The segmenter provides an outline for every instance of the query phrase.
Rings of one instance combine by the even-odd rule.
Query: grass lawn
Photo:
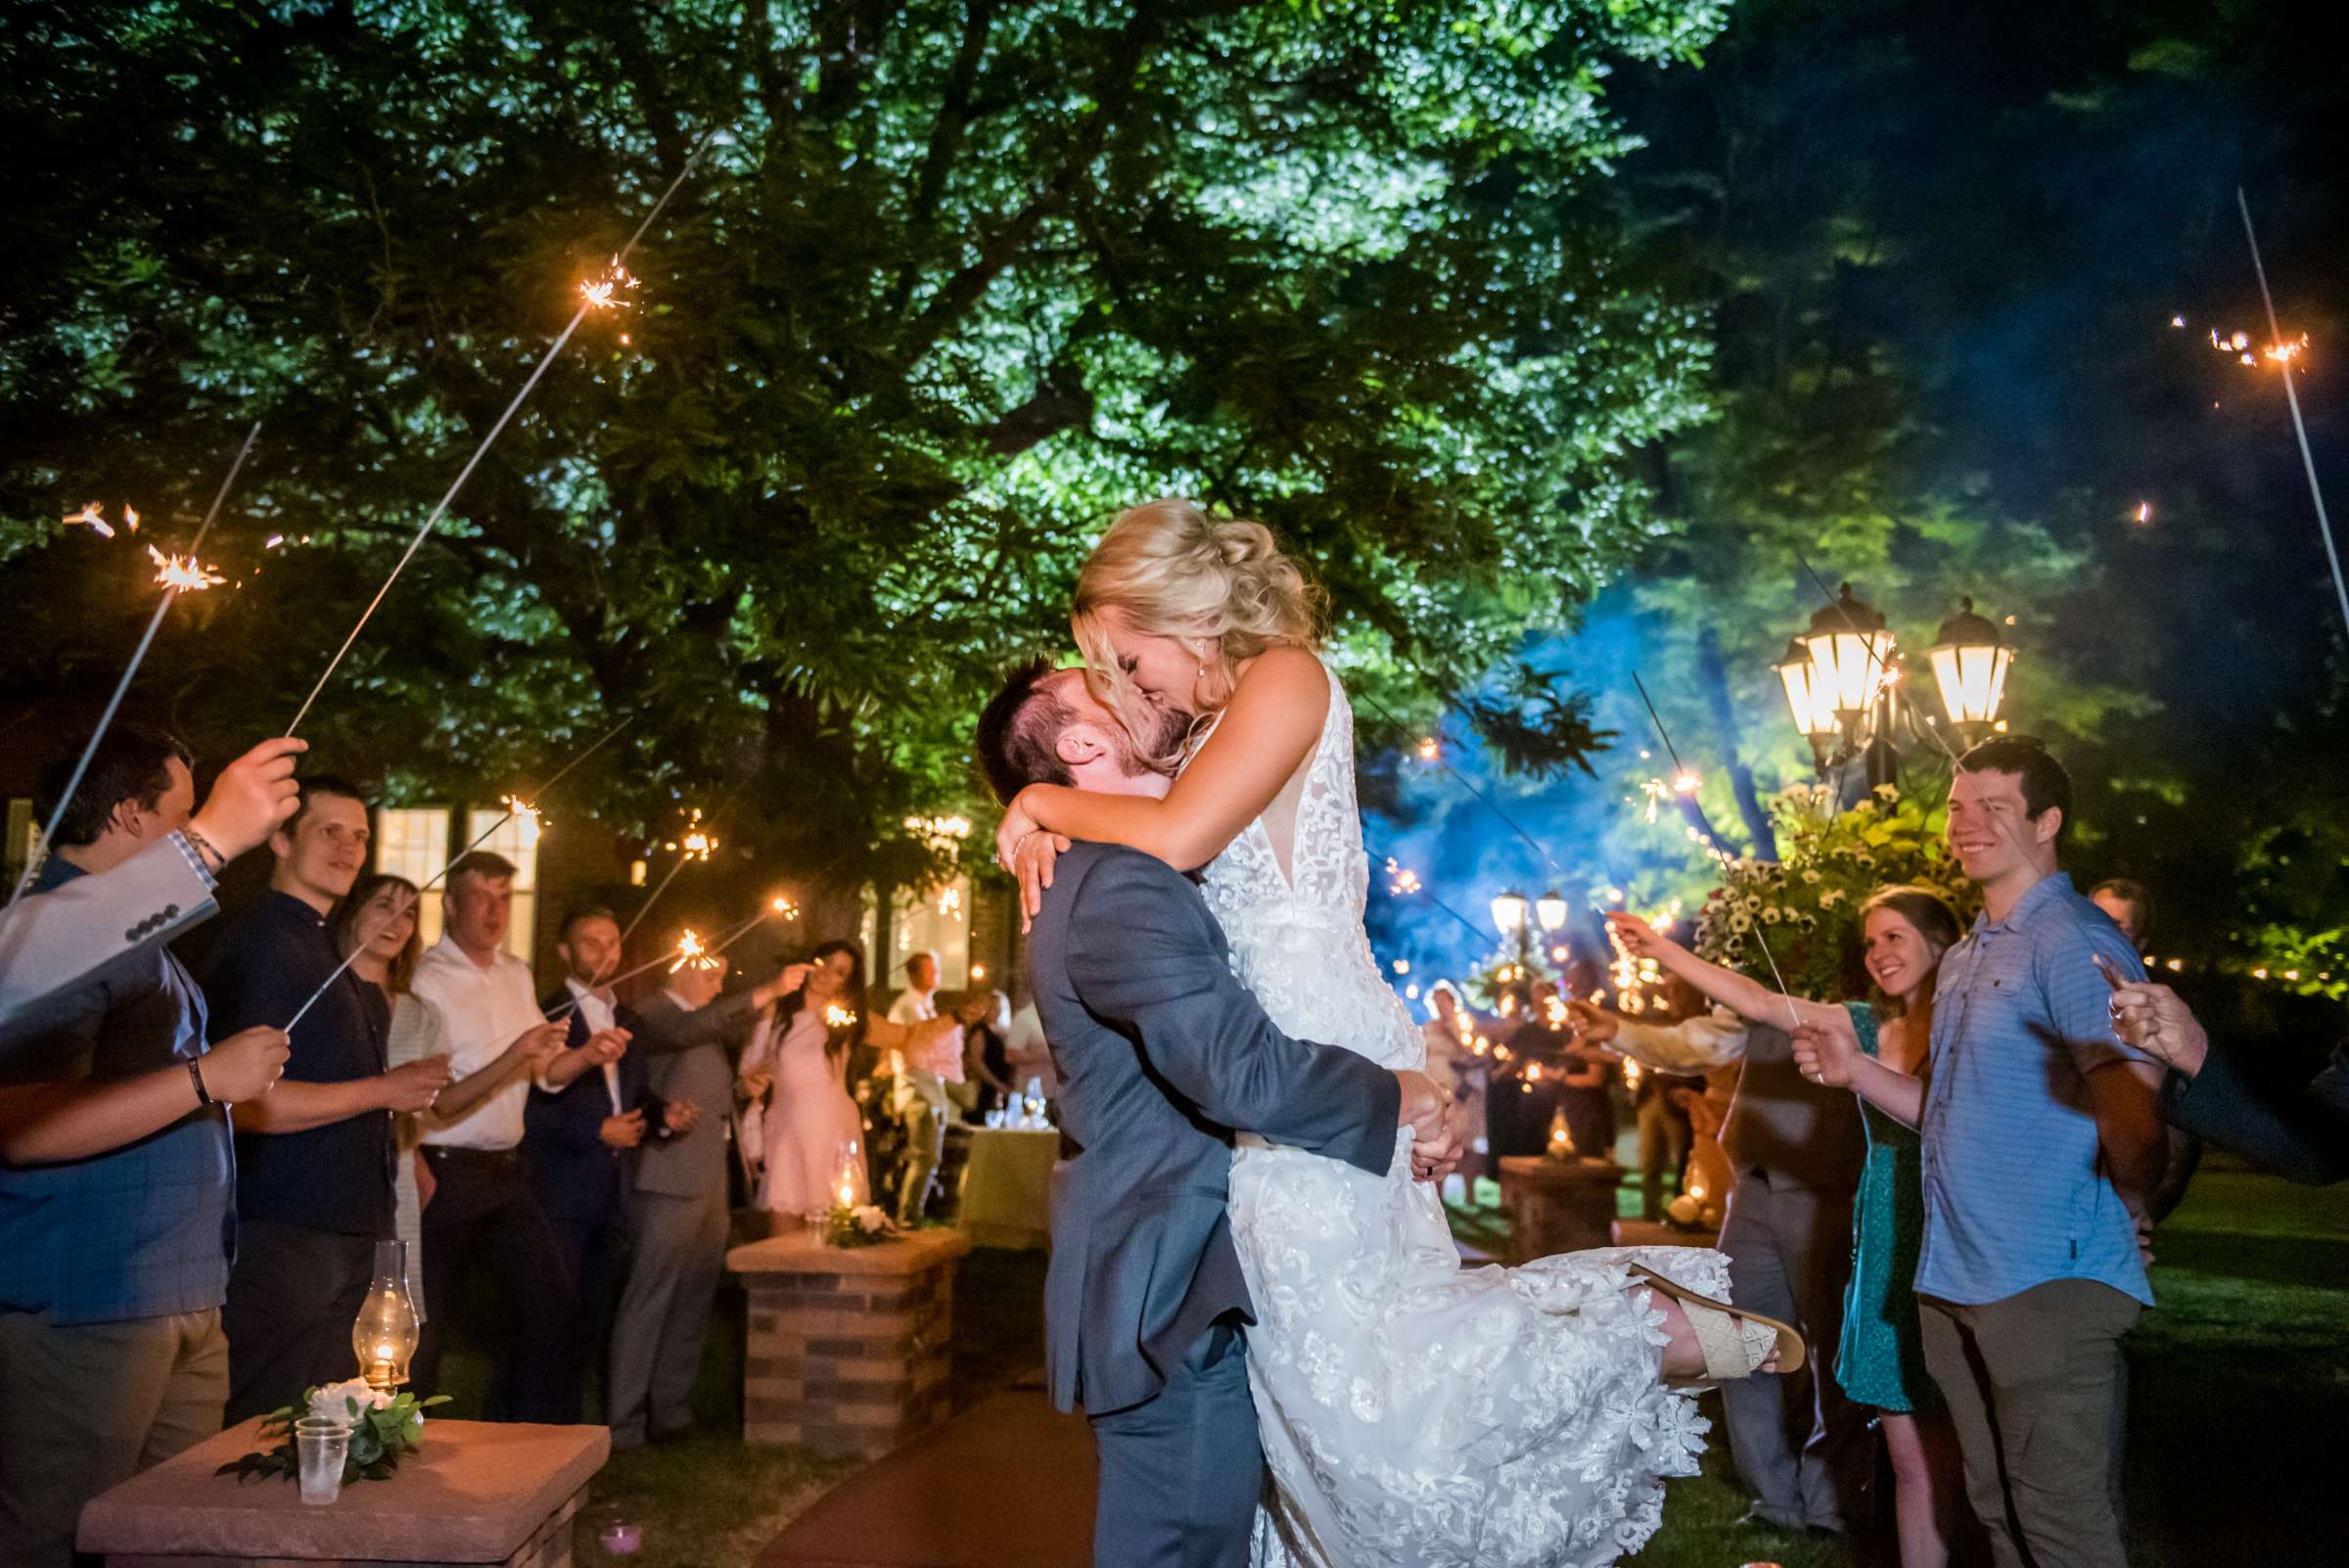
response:
[[[2349,1429],[2349,1188],[2312,1190],[2262,1177],[2218,1155],[2206,1161],[2187,1202],[2156,1236],[2155,1292],[2161,1303],[2129,1340],[2132,1391],[2127,1477],[2134,1563],[2140,1568],[2315,1565],[2349,1560],[2349,1491],[2337,1482],[2339,1434]],[[704,1429],[685,1443],[615,1455],[580,1517],[576,1555],[582,1568],[610,1561],[595,1537],[603,1525],[622,1518],[644,1526],[643,1568],[743,1568],[796,1512],[853,1466],[793,1449],[748,1448],[737,1441],[743,1298],[726,1292],[710,1335],[695,1404]],[[1738,1524],[1747,1500],[1730,1477],[1714,1397],[1708,1400],[1716,1424],[1703,1477],[1672,1484],[1663,1530],[1635,1560],[1645,1568],[1730,1568],[1761,1561],[1786,1568],[1857,1568],[1861,1558],[1846,1543]],[[954,1387],[959,1409],[1038,1367],[1043,1256],[981,1251],[969,1257],[957,1284]],[[448,1383],[468,1414],[484,1369],[478,1358],[451,1353]],[[1471,1243],[1491,1239],[1491,1217],[1453,1212]]]

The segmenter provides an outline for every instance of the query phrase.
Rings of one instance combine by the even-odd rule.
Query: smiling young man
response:
[[[2037,740],[2006,736],[1975,747],[1959,760],[1949,802],[1947,843],[1984,896],[1984,913],[1940,967],[1921,1117],[1925,1223],[1916,1278],[1928,1368],[1950,1405],[1961,1447],[1969,1499],[2002,1568],[2033,1563],[2125,1568],[2117,1495],[2125,1382],[2119,1341],[2151,1301],[2135,1220],[2161,1175],[2166,1143],[2158,1114],[2159,1067],[2123,1048],[2114,1035],[2099,958],[2133,981],[2143,974],[2128,939],[2057,867],[2072,798],[2069,776]]]
[[[291,1053],[277,1088],[236,1110],[238,1250],[222,1314],[230,1354],[229,1423],[281,1407],[309,1385],[342,1380],[356,1372],[349,1328],[372,1278],[374,1240],[392,1235],[394,1145],[391,1112],[421,1110],[447,1080],[443,1057],[390,1069],[386,1050],[391,1011],[383,990],[344,971],[329,916],[366,863],[370,835],[368,805],[355,785],[322,774],[301,780],[300,808],[267,840],[274,860],[268,891],[224,932],[205,979],[213,1040],[253,1026],[285,1027],[323,985],[323,992],[290,1035]]]

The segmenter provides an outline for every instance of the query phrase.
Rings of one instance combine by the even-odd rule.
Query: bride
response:
[[[1694,1474],[1704,1430],[1685,1383],[1800,1364],[1801,1341],[1784,1325],[1723,1309],[1727,1261],[1716,1251],[1684,1248],[1608,1250],[1546,1258],[1516,1268],[1463,1268],[1433,1189],[1415,1180],[1402,1151],[1385,1178],[1242,1133],[1230,1168],[1229,1220],[1258,1322],[1247,1333],[1247,1365],[1272,1485],[1258,1517],[1252,1562],[1270,1565],[1604,1565],[1639,1548],[1661,1522],[1663,1477]],[[1121,515],[1081,572],[1072,621],[1094,693],[1143,748],[1170,731],[1169,711],[1190,718],[1188,741],[1157,761],[1179,774],[1164,801],[1035,784],[1012,803],[997,843],[1032,910],[1067,839],[1117,842],[1202,875],[1202,892],[1228,938],[1234,970],[1284,1033],[1351,1048],[1393,1070],[1422,1066],[1422,1036],[1376,967],[1362,924],[1367,873],[1355,794],[1352,716],[1342,685],[1315,653],[1316,594],[1261,524],[1211,518],[1187,502],[1161,499]]]

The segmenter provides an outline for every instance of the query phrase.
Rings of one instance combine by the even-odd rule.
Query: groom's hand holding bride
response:
[[[1464,1149],[1464,1131],[1451,1094],[1421,1073],[1406,1070],[1396,1074],[1403,1092],[1398,1114],[1399,1123],[1413,1129],[1412,1164],[1414,1176],[1423,1180],[1440,1180],[1458,1166]]]

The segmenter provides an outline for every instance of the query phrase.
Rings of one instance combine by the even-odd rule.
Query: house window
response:
[[[875,980],[890,987],[903,986],[902,965],[910,953],[927,950],[938,955],[941,988],[959,989],[968,984],[971,953],[971,889],[968,877],[955,877],[921,894],[899,893],[894,901],[891,952],[892,974]]]
[[[406,878],[421,889],[438,875],[449,859],[449,808],[443,805],[407,808],[379,808],[375,824],[375,858],[378,871]],[[417,915],[420,941],[427,946],[438,940],[442,930],[441,888],[436,884],[422,893]]]
[[[535,943],[535,900],[539,822],[533,813],[524,812],[500,824],[503,809],[474,809],[468,813],[465,843],[475,843],[479,851],[497,853],[516,865],[510,922],[503,945],[504,950],[530,964],[533,958]]]

